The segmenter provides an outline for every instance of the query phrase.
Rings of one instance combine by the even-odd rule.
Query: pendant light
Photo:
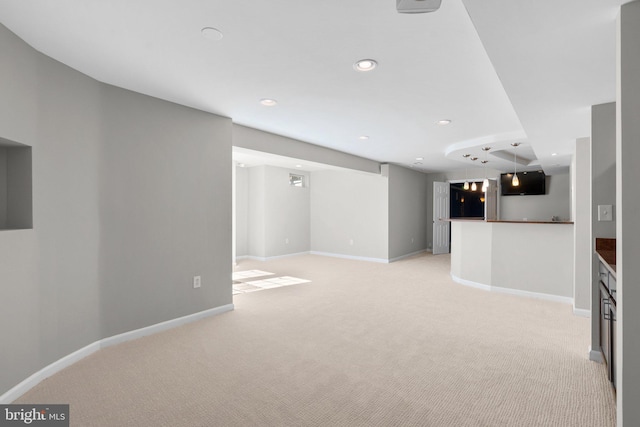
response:
[[[488,160],[483,160],[482,163],[484,166],[484,173],[485,177],[483,181],[482,190],[482,192],[486,192],[489,185],[489,181],[486,175],[486,163],[488,163]]]
[[[514,153],[514,174],[512,180],[512,186],[514,187],[518,187],[520,183],[519,184],[519,179],[517,176],[517,164],[516,160],[517,158],[516,153],[517,147],[521,144],[519,143],[512,143],[511,145],[515,148]]]
[[[463,189],[465,190],[469,190],[470,185],[469,187],[467,168],[465,166],[465,180],[463,185]],[[465,159],[471,156],[469,155],[471,154],[464,154],[463,156]]]
[[[472,182],[471,187],[471,191],[475,191],[477,190],[477,186],[476,182]],[[475,161],[479,158],[474,156],[475,157],[471,157],[472,162],[473,161]]]
[[[481,161],[484,166],[484,177],[482,189],[483,192],[486,192],[489,185],[489,181],[487,177],[486,170],[486,163],[488,163],[487,156],[487,152],[492,148],[490,147],[483,147],[482,149],[485,153],[485,160]]]

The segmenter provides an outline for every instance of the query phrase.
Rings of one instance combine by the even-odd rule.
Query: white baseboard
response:
[[[599,363],[603,363],[604,359],[602,353],[599,349],[597,350],[593,350],[590,345],[589,348],[589,360]]]
[[[591,310],[586,309],[582,309],[576,308],[574,306],[573,311],[574,315],[582,317],[590,318],[591,316]]]
[[[178,318],[110,337],[94,342],[48,365],[30,376],[0,396],[0,404],[9,404],[17,399],[45,379],[68,367],[101,349],[124,342],[150,335],[192,322],[203,318],[225,313],[234,309],[233,303]]]
[[[493,292],[527,297],[569,304],[573,305],[573,298],[569,297],[555,295],[521,290],[516,289],[492,286],[460,278],[451,273],[451,277],[453,281],[460,284]]]
[[[160,332],[202,319],[208,317],[234,310],[234,304],[228,304],[222,306],[199,312],[189,315],[167,321],[162,322],[142,328],[120,334],[103,339],[100,341],[100,348],[104,348]]]
[[[0,396],[0,404],[10,404],[45,379],[70,366],[84,358],[92,354],[100,349],[100,341],[96,341],[52,363],[33,374]]]
[[[389,260],[390,263],[411,257],[427,252],[426,248],[421,250],[410,253],[397,257],[390,259]]]
[[[382,263],[389,263],[388,259],[375,258],[367,257],[356,256],[341,254],[331,253],[316,251],[310,251],[310,254],[315,255],[325,256],[346,259],[364,261]]]
[[[308,251],[303,251],[305,252],[301,252],[281,255],[268,257],[261,257],[248,255],[246,256],[238,257],[235,259],[247,259],[259,261],[268,261],[280,259],[297,256],[310,254],[310,252]]]

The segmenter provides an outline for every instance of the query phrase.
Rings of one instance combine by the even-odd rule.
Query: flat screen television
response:
[[[517,175],[521,184],[517,187],[512,186],[513,173],[507,173],[501,174],[501,180],[502,196],[518,195],[542,195],[546,194],[546,176],[543,170],[536,171],[518,172]]]

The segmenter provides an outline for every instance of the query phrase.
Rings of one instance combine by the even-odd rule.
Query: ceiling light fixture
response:
[[[514,149],[514,174],[512,180],[512,186],[514,187],[518,187],[520,183],[519,184],[519,179],[517,176],[517,165],[516,161],[517,157],[516,155],[516,151]],[[511,144],[517,151],[517,147],[521,144],[519,143],[513,143]]]
[[[263,98],[265,99],[261,99],[260,102],[263,106],[267,106],[269,107],[277,105],[277,101],[273,99]]]
[[[294,167],[298,168],[302,168],[302,165],[299,164]]]
[[[557,153],[552,153],[552,156],[557,156]]]
[[[369,138],[369,136],[363,135],[361,137],[360,135],[358,139],[363,140],[368,140]]]
[[[362,72],[366,72],[371,71],[377,67],[377,61],[376,61],[372,59],[364,59],[357,61],[354,65],[354,69],[357,71]]]
[[[465,166],[465,180],[463,185],[463,189],[465,190],[469,190],[468,174],[467,169]],[[471,156],[469,155],[471,154],[463,154],[463,156],[465,159]]]
[[[492,148],[490,147],[483,147],[482,149],[485,153],[485,160],[481,161],[484,166],[484,178],[483,182],[482,191],[485,192],[487,191],[489,185],[489,181],[487,177],[486,168],[486,163],[488,163],[487,156],[488,151]]]
[[[213,41],[218,41],[222,39],[223,35],[221,31],[215,28],[211,27],[205,27],[201,29],[201,34],[206,38]]]
[[[416,159],[417,161],[421,161],[425,159],[422,157],[417,157]]]
[[[471,189],[471,191],[476,191],[477,189],[477,187],[476,182],[472,182]]]
[[[437,120],[436,124],[441,125],[447,125],[451,123],[452,121],[449,119],[448,119]]]
[[[243,163],[241,163],[237,165],[240,167],[243,168],[245,167],[245,164]]]

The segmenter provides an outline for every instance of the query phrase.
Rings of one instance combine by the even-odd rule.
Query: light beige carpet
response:
[[[70,403],[73,426],[511,426],[553,426],[606,427],[615,425],[615,402],[602,365],[587,361],[590,320],[574,316],[569,305],[493,293],[457,285],[449,277],[449,257],[425,255],[387,265],[314,256],[304,256],[267,262],[242,261],[239,270],[259,269],[312,280],[308,283],[235,296],[236,310],[146,338],[102,350],[41,383],[17,402],[24,403]]]

